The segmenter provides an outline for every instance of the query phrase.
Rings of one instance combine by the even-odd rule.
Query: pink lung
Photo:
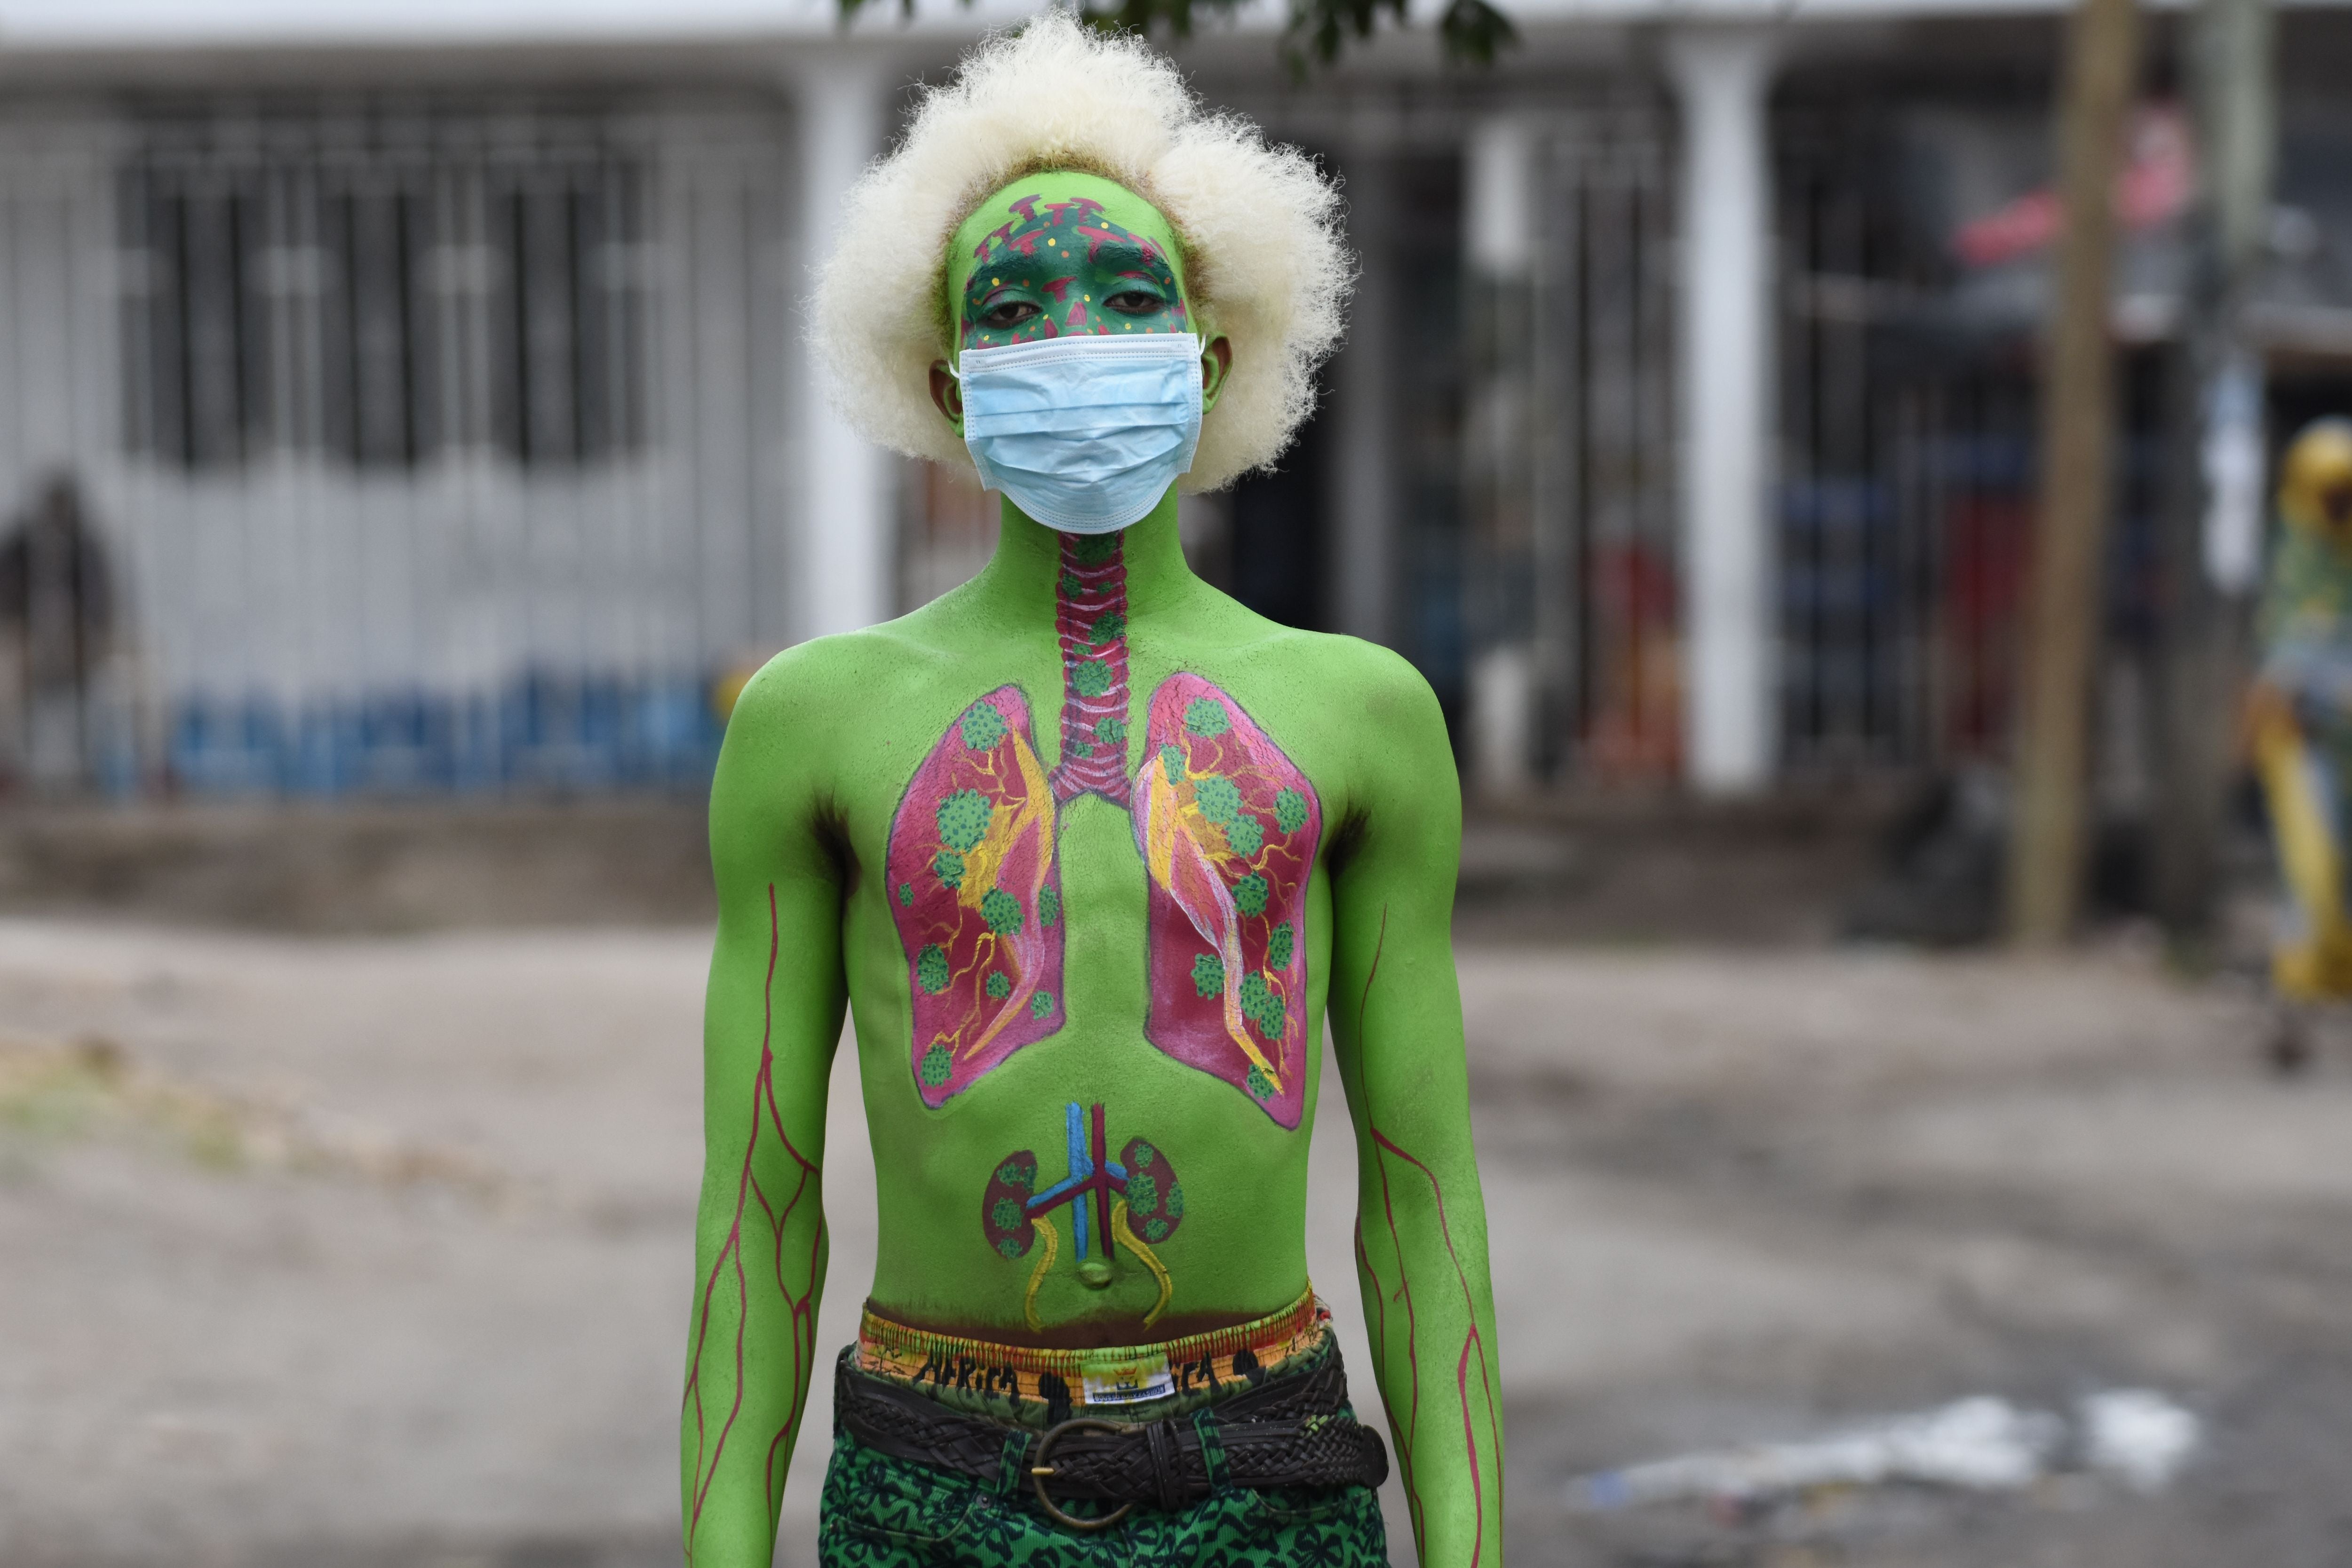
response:
[[[1063,929],[1053,792],[1036,753],[1028,707],[1017,686],[1005,685],[974,702],[944,734],[915,773],[892,821],[887,857],[887,894],[906,955],[912,999],[911,1072],[924,1104],[936,1109],[1019,1049],[1062,1028]]]
[[[1150,1009],[1146,1036],[1160,1050],[1244,1089],[1281,1126],[1296,1129],[1302,1116],[1307,1060],[1306,894],[1321,828],[1320,803],[1307,778],[1225,692],[1199,676],[1180,672],[1163,680],[1150,700],[1146,740],[1131,804],[1137,842],[1149,871]]]

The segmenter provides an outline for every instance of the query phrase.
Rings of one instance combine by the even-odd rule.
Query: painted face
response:
[[[1172,229],[1156,209],[1123,186],[1094,175],[1062,171],[1026,177],[1001,190],[966,221],[950,243],[949,289],[955,309],[958,352],[1083,333],[1099,335],[1193,331]]]

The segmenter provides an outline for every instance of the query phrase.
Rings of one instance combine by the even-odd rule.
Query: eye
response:
[[[977,318],[977,325],[1003,331],[1014,327],[1040,314],[1040,307],[1029,300],[1013,299],[997,303]]]
[[[1145,315],[1156,313],[1166,308],[1166,301],[1156,294],[1140,289],[1129,289],[1109,296],[1103,301],[1107,308],[1119,313],[1133,315]]]

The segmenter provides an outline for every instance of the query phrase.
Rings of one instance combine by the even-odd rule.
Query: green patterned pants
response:
[[[826,1568],[1386,1568],[1384,1527],[1377,1494],[1370,1488],[1244,1489],[1230,1484],[1215,1422],[1202,1410],[1192,1416],[1213,1488],[1211,1497],[1172,1513],[1140,1504],[1119,1524],[1094,1533],[1072,1531],[1045,1515],[1012,1458],[993,1480],[982,1482],[879,1453],[838,1427],[820,1504],[819,1561]]]

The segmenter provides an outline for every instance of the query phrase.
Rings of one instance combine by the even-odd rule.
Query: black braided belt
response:
[[[1171,1510],[1211,1496],[1212,1483],[1192,1415],[1132,1425],[1079,1416],[1034,1434],[987,1417],[958,1412],[898,1384],[856,1371],[845,1354],[836,1372],[835,1415],[859,1442],[884,1454],[992,1483],[1003,1473],[1008,1438],[1021,1437],[1020,1465],[1049,1516],[1072,1528],[1092,1530],[1116,1523],[1139,1502]],[[1224,1452],[1227,1479],[1244,1489],[1379,1486],[1389,1473],[1386,1449],[1378,1434],[1341,1413],[1347,1400],[1344,1373],[1335,1355],[1313,1372],[1275,1378],[1209,1410]],[[1094,1518],[1074,1517],[1056,1506],[1054,1494],[1121,1503],[1117,1510]]]

